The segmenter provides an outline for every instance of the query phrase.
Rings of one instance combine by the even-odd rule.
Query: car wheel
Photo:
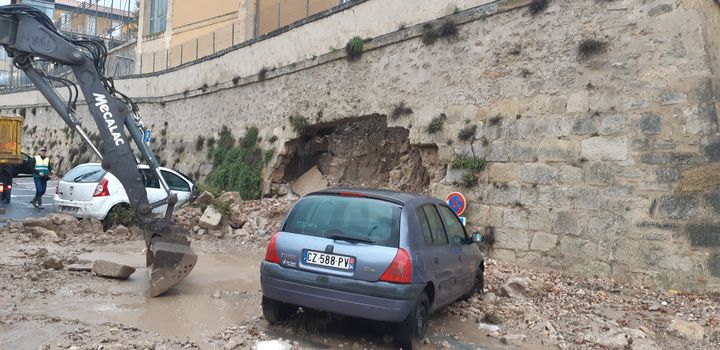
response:
[[[296,305],[284,303],[273,299],[268,298],[263,295],[261,305],[264,318],[272,325],[282,322],[286,320],[291,316],[296,313],[298,308]]]
[[[415,306],[408,316],[398,327],[396,338],[396,345],[406,350],[418,349],[425,337],[428,325],[429,317],[429,299],[426,293],[424,291],[418,299]]]
[[[465,300],[469,299],[476,293],[482,293],[484,288],[484,270],[481,268],[479,268],[475,277],[473,285],[471,289],[465,294],[463,296],[461,299]]]
[[[115,223],[113,219],[115,215],[115,213],[126,208],[130,206],[126,204],[117,204],[110,209],[105,217],[101,222],[102,222],[103,231],[106,231],[112,227]]]

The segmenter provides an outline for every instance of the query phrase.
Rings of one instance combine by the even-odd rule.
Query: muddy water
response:
[[[88,275],[89,284],[62,286],[53,296],[29,308],[28,312],[83,320],[91,323],[116,322],[163,335],[185,337],[200,341],[231,325],[239,323],[259,314],[259,266],[262,256],[257,253],[219,254],[200,254],[197,266],[184,282],[159,298],[148,298],[145,294],[148,284],[147,270],[144,266],[144,255],[137,251],[97,251],[79,256],[80,259],[90,260],[103,259],[135,267],[137,271],[126,281],[114,281],[110,283],[106,280]]]

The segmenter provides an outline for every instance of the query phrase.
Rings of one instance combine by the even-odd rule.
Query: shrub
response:
[[[409,115],[413,113],[412,109],[407,106],[406,107],[405,101],[400,101],[398,104],[394,105],[390,115],[392,119],[396,119],[402,116]]]
[[[292,129],[299,135],[303,134],[308,123],[307,122],[307,118],[304,117],[300,115],[294,115],[289,117]]]
[[[263,67],[259,70],[258,75],[258,80],[262,80],[266,79],[266,76],[269,70],[267,67]]]
[[[532,0],[529,6],[529,10],[532,15],[534,15],[538,14],[547,8],[548,4],[549,4],[549,0]]]
[[[121,205],[113,208],[108,214],[111,222],[115,225],[122,225],[127,227],[131,226],[136,223],[136,216],[134,211],[131,206],[125,205]]]
[[[450,165],[452,169],[465,169],[475,171],[479,171],[483,170],[486,164],[486,160],[473,156],[462,155],[456,157],[451,163]]]
[[[457,38],[459,32],[456,23],[449,19],[445,19],[436,29],[433,24],[429,23],[424,24],[422,28],[422,42],[426,45],[431,45],[435,43],[439,38],[445,38],[448,40],[452,40]]]
[[[458,132],[458,139],[462,141],[467,141],[474,140],[477,127],[475,124],[471,124],[473,125],[468,125],[466,126]]]
[[[234,146],[235,142],[229,129],[223,127],[218,145],[212,152],[212,157],[214,169],[208,177],[208,184],[224,191],[238,191],[242,199],[259,199],[261,194],[262,182],[261,174],[263,163],[262,151],[257,147],[259,130],[254,127],[248,129],[245,136],[240,141],[238,147]]]
[[[426,45],[431,45],[435,43],[437,39],[437,35],[432,24],[430,23],[425,23],[422,28],[422,42]]]
[[[503,118],[502,115],[499,114],[493,117],[488,120],[488,125],[492,126],[497,125],[501,123]]]
[[[584,60],[603,52],[606,50],[607,44],[606,42],[601,41],[594,39],[585,39],[579,44],[578,49],[578,56],[580,60]]]
[[[229,202],[222,201],[217,199],[214,199],[211,205],[213,208],[224,216],[228,216],[231,212],[230,207],[231,206]]]
[[[466,186],[471,187],[477,185],[478,181],[478,176],[473,173],[469,173],[464,175],[463,176],[463,180]]]
[[[359,59],[362,55],[364,43],[363,39],[359,36],[355,36],[346,43],[345,50],[347,55],[347,59],[352,61]]]
[[[444,124],[445,120],[445,116],[446,115],[442,114],[430,120],[432,121],[427,125],[427,132],[431,134],[433,134],[437,132],[442,131]]]

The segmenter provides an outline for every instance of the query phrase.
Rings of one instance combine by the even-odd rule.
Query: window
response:
[[[69,172],[63,177],[63,181],[67,182],[82,183],[92,183],[100,181],[104,177],[106,173],[99,165],[92,164],[94,165],[89,165],[79,166],[73,169]]]
[[[148,34],[160,33],[165,31],[166,24],[167,4],[167,0],[151,0],[150,2],[149,29]]]
[[[188,182],[183,179],[179,176],[174,174],[167,171],[161,171],[162,175],[166,182],[170,190],[177,191],[191,192]]]
[[[98,33],[96,32],[97,26],[97,17],[93,17],[89,16],[88,18],[87,16],[87,29],[86,34],[92,35],[96,35]]]
[[[443,226],[442,221],[437,211],[433,205],[427,205],[420,208],[424,214],[427,221],[431,236],[433,245],[441,245],[448,244],[448,239]]]
[[[63,31],[70,31],[71,29],[72,21],[72,17],[70,13],[66,12],[62,12],[60,18],[60,29]]]
[[[302,199],[296,204],[288,217],[283,230],[289,232],[313,236],[326,237],[337,235],[364,240],[368,240],[377,245],[398,247],[400,213],[401,209],[398,205],[377,199],[328,195],[314,195]]]
[[[159,181],[157,175],[149,169],[142,169],[140,170],[145,180],[145,187],[148,188],[152,188],[159,189],[160,187]]]
[[[454,213],[448,207],[440,206],[439,210],[443,219],[448,235],[453,243],[462,243],[467,239],[464,228],[462,224]]]

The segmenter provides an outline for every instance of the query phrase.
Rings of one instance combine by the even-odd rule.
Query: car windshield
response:
[[[102,169],[100,165],[85,165],[74,168],[63,177],[63,181],[68,182],[82,183],[86,183],[97,182],[105,176],[106,172]]]
[[[296,204],[287,219],[283,231],[288,232],[329,238],[354,242],[370,243],[385,246],[398,247],[399,227],[401,207],[392,203],[375,199],[359,197],[347,197],[331,195],[313,195],[302,199]]]

